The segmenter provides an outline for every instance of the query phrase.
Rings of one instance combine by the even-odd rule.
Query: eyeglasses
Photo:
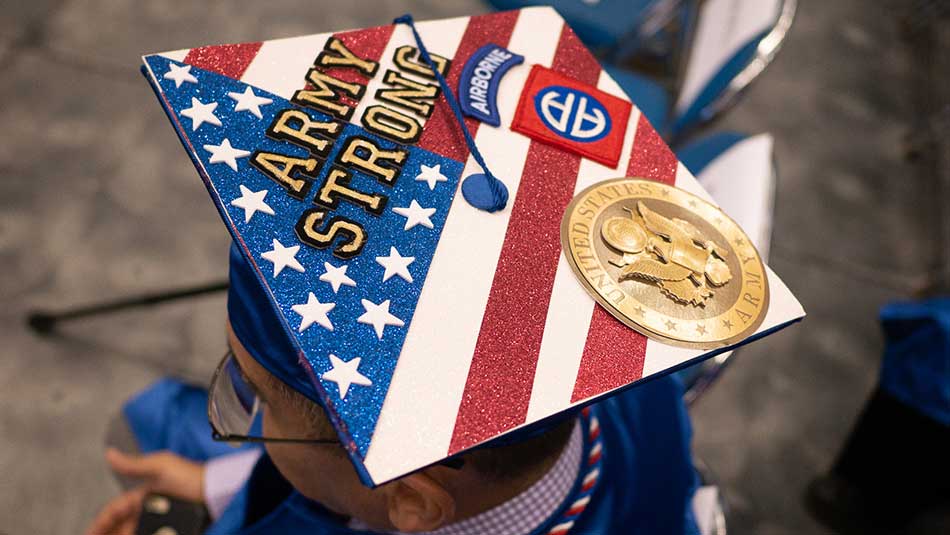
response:
[[[251,433],[265,403],[253,385],[247,378],[235,358],[233,351],[229,349],[218,365],[212,377],[208,397],[208,418],[214,440],[228,442],[257,442],[321,444],[340,444],[339,439],[288,438],[280,437],[264,437]],[[461,469],[465,461],[459,457],[453,457],[436,463],[455,470]]]
[[[326,444],[339,444],[339,439],[327,439],[270,437],[260,436],[253,432],[264,403],[255,388],[245,376],[231,350],[227,351],[212,376],[208,399],[208,418],[212,431],[213,440],[229,442],[268,442]]]

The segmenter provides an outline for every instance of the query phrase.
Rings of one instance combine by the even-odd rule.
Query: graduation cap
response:
[[[414,29],[404,24],[262,42],[194,48],[145,56],[143,68],[233,237],[230,315],[239,339],[268,370],[325,408],[364,483],[377,485],[578,408],[658,374],[667,373],[771,332],[803,317],[801,306],[776,276],[768,271],[769,302],[759,325],[739,341],[713,350],[678,347],[630,328],[599,304],[577,279],[560,247],[562,216],[576,194],[607,179],[628,176],[653,180],[712,201],[554,9],[529,9],[417,23]],[[475,157],[435,70],[458,96],[473,143],[508,192],[507,200],[495,195],[491,180],[467,178],[487,174]],[[420,54],[420,40],[429,51],[431,62]]]

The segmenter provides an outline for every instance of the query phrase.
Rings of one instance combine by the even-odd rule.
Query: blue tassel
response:
[[[492,174],[478,149],[470,132],[465,124],[461,109],[454,93],[442,75],[435,66],[421,38],[414,25],[413,17],[409,14],[394,19],[394,24],[407,24],[412,31],[422,58],[433,72],[460,127],[469,150],[475,160],[483,170],[485,174],[475,174],[466,178],[462,186],[463,197],[474,207],[489,212],[495,212],[505,208],[508,200],[508,191],[506,185]]]

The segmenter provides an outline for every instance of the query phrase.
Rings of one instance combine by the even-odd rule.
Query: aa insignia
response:
[[[652,338],[678,346],[707,349],[732,345],[753,334],[764,318],[770,300],[764,267],[757,251],[740,227],[714,205],[683,190],[654,181],[629,178],[619,178],[598,183],[579,193],[567,208],[561,226],[562,248],[571,267],[589,293],[615,317],[630,327]]]

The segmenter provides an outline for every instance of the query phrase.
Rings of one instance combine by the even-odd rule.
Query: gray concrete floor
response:
[[[8,2],[0,14],[0,253],[0,434],[0,534],[56,534],[80,532],[101,504],[118,491],[101,456],[106,422],[126,397],[169,372],[204,383],[224,347],[224,296],[72,323],[56,338],[42,339],[23,328],[23,314],[35,307],[56,308],[152,290],[216,280],[225,274],[228,238],[202,186],[138,69],[140,54],[192,45],[263,39],[383,23],[410,9],[421,19],[486,10],[477,0],[349,2],[333,8],[297,0],[224,2],[86,0]],[[722,478],[731,506],[732,532],[770,535],[822,532],[803,511],[799,495],[810,477],[827,468],[875,379],[881,342],[875,319],[878,306],[919,289],[937,264],[938,202],[931,187],[903,161],[902,145],[911,128],[910,56],[900,43],[890,15],[859,0],[805,1],[780,59],[719,127],[775,134],[780,171],[772,264],[811,313],[806,322],[744,350],[735,365],[695,408],[696,450]]]

